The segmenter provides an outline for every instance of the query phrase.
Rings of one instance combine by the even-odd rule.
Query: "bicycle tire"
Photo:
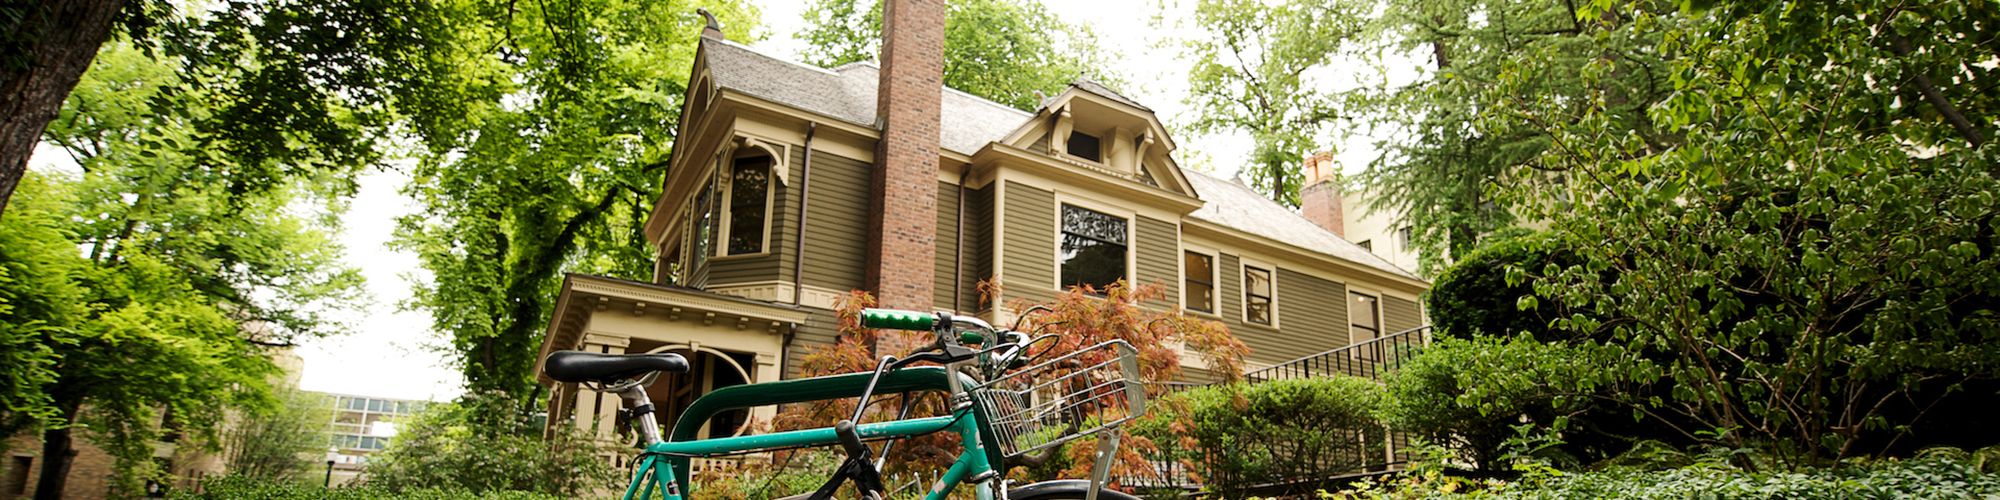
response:
[[[1082,500],[1086,498],[1091,484],[1089,480],[1061,480],[1045,481],[1009,489],[1007,495],[1007,500]],[[1139,498],[1113,489],[1101,489],[1096,497],[1100,500],[1140,500]]]

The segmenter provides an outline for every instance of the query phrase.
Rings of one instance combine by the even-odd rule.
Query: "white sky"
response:
[[[402,277],[422,275],[415,255],[385,249],[394,225],[394,218],[409,212],[413,205],[397,191],[408,178],[395,172],[376,172],[363,178],[361,190],[345,220],[348,262],[364,272],[376,305],[349,318],[357,328],[355,334],[313,342],[298,350],[306,365],[300,386],[308,390],[402,399],[450,400],[461,394],[462,379],[438,347],[446,341],[430,331],[431,320],[425,312],[396,312],[396,304],[411,297],[410,284]],[[1187,107],[1179,99],[1187,90],[1186,66],[1173,48],[1153,49],[1164,32],[1151,27],[1149,21],[1158,8],[1154,0],[1095,0],[1084,2],[1042,0],[1052,13],[1063,18],[1100,20],[1095,26],[1104,50],[1117,55],[1112,59],[1131,86],[1119,90],[1152,109],[1173,127]],[[1246,135],[1213,137],[1176,136],[1183,165],[1196,166],[1208,158],[1215,176],[1232,176],[1251,149]],[[795,58],[803,43],[790,36],[804,28],[805,0],[759,2],[770,36],[756,47],[771,54]],[[1375,155],[1366,138],[1345,141],[1338,159],[1348,172],[1354,172]]]

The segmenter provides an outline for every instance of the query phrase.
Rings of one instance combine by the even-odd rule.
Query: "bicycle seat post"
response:
[[[603,392],[613,392],[631,403],[631,408],[625,411],[629,422],[638,429],[645,443],[651,445],[663,442],[656,420],[652,415],[654,408],[644,389],[656,374],[650,374],[642,379],[604,388]]]

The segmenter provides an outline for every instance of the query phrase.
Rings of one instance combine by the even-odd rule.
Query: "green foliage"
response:
[[[1791,472],[1761,473],[1726,466],[1700,465],[1657,471],[1623,468],[1545,476],[1512,482],[1492,480],[1477,481],[1431,473],[1362,483],[1334,493],[1320,492],[1320,500],[1405,500],[1426,499],[1449,500],[1518,500],[1609,498],[1636,499],[1802,499],[1990,498],[2000,494],[2000,475],[1984,472],[1970,462],[1947,459],[1923,459],[1907,461],[1879,461]]]
[[[1562,338],[1568,334],[1551,328],[1551,322],[1564,316],[1560,301],[1547,301],[1535,294],[1530,277],[1542,275],[1575,264],[1577,260],[1560,239],[1546,233],[1536,234],[1500,241],[1467,255],[1437,277],[1426,295],[1426,305],[1435,331],[1440,335],[1465,338],[1481,335],[1505,336],[1528,335],[1542,339]]]
[[[1036,90],[1053,96],[1081,74],[1092,74],[1097,80],[1116,80],[1116,76],[1098,74],[1107,59],[1096,46],[1095,36],[1087,26],[1068,23],[1048,12],[1040,2],[1019,0],[959,0],[948,2],[943,53],[944,85],[1020,109],[1032,110],[1041,104],[1035,95]],[[875,59],[879,53],[881,25],[881,3],[864,0],[817,0],[805,15],[811,27],[802,35],[808,44],[804,57],[809,63],[827,67]]]
[[[1992,77],[1989,70],[1967,70],[1963,79],[1939,88],[1923,72],[1990,59],[1960,14],[1990,20],[1991,10],[1903,9],[1889,1],[1787,7],[1752,2],[1709,5],[1688,3],[1664,13],[1623,6],[1591,7],[1578,17],[1619,19],[1621,25],[1663,31],[1659,50],[1672,55],[1668,97],[1648,109],[1646,126],[1675,131],[1678,138],[1666,147],[1625,131],[1613,89],[1589,92],[1582,109],[1537,98],[1508,102],[1498,114],[1539,124],[1557,146],[1535,160],[1535,168],[1564,170],[1593,194],[1572,210],[1547,213],[1583,261],[1536,285],[1539,293],[1597,315],[1566,317],[1558,326],[1604,336],[1606,348],[1625,353],[1604,369],[1634,382],[1667,386],[1670,392],[1619,395],[1632,409],[1688,419],[1688,437],[1735,448],[1770,446],[1778,463],[1793,466],[1892,450],[1937,399],[1966,383],[1999,376],[2000,272],[1993,221],[2000,209],[1993,147],[1980,147],[1982,134],[1955,126],[1956,117],[2000,116],[2000,105],[1969,90]],[[1538,69],[1561,63],[1530,56],[1499,87],[1531,89]],[[1607,82],[1620,72],[1614,64],[1587,64],[1584,77]],[[1627,41],[1614,31],[1592,40],[1599,47]]]
[[[232,474],[254,479],[281,482],[298,479],[316,463],[311,458],[327,434],[331,413],[322,408],[323,396],[290,388],[278,388],[273,396],[281,403],[270,408],[250,409],[230,427],[225,444],[227,470]]]
[[[0,311],[0,346],[6,357],[23,361],[7,378],[4,431],[8,436],[34,428],[45,438],[44,453],[68,453],[74,436],[87,438],[116,458],[113,491],[132,491],[161,472],[153,465],[154,441],[169,432],[182,436],[177,446],[211,450],[222,440],[216,431],[227,410],[268,408],[267,380],[277,372],[265,349],[340,330],[324,314],[359,303],[359,274],[340,264],[342,249],[330,240],[344,176],[358,168],[351,159],[267,176],[252,173],[277,161],[308,161],[252,155],[218,145],[213,126],[223,98],[174,71],[178,61],[122,44],[108,44],[44,136],[76,160],[82,172],[30,172],[16,207],[0,226],[7,250],[0,252],[0,272],[9,282]],[[55,495],[63,488],[58,484],[42,489]]]
[[[1375,416],[1385,396],[1375,381],[1336,375],[1330,378],[1290,379],[1248,384],[1231,384],[1203,387],[1159,398],[1132,432],[1153,442],[1164,459],[1181,462],[1213,493],[1228,498],[1242,498],[1247,487],[1266,483],[1323,478],[1360,469],[1366,463],[1379,463],[1386,434]]]
[[[600,457],[613,453],[589,434],[565,425],[554,426],[553,434],[545,440],[534,421],[513,411],[518,402],[502,393],[475,393],[456,403],[429,405],[416,417],[399,426],[399,431],[389,448],[369,458],[366,487],[385,492],[401,494],[439,488],[461,490],[480,495],[507,492],[528,492],[569,498],[608,486],[621,485],[625,478]]]
[[[780,452],[773,455],[774,462],[753,462],[737,467],[700,475],[695,478],[693,495],[700,498],[723,500],[759,500],[772,499],[813,492],[824,485],[844,458],[827,449],[790,452]],[[891,474],[884,479],[891,484],[901,484],[905,479]],[[907,493],[926,490],[912,488],[903,490]],[[850,495],[850,491],[843,491],[842,496]]]
[[[1523,420],[1538,432],[1568,429],[1569,419],[1591,408],[1593,398],[1611,390],[1615,379],[1598,369],[1605,360],[1602,351],[1540,342],[1528,336],[1501,338],[1480,336],[1469,339],[1442,338],[1389,375],[1382,417],[1392,428],[1403,430],[1456,453],[1460,459],[1485,472],[1505,471],[1511,467],[1509,441],[1521,438]]]
[[[1243,172],[1253,188],[1288,206],[1298,206],[1298,191],[1303,185],[1302,154],[1315,148],[1321,134],[1341,116],[1331,93],[1320,90],[1325,83],[1309,76],[1334,66],[1339,51],[1349,48],[1363,31],[1363,16],[1373,8],[1365,2],[1341,0],[1311,0],[1277,3],[1248,0],[1201,0],[1196,2],[1194,23],[1199,35],[1179,40],[1182,59],[1192,61],[1189,77],[1191,95],[1186,100],[1196,116],[1188,128],[1199,133],[1246,132],[1256,144]]]
[[[1645,111],[1671,93],[1665,61],[1676,53],[1658,50],[1663,30],[1660,24],[1635,22],[1623,15],[1581,16],[1573,2],[1526,2],[1506,0],[1389,0],[1370,26],[1379,43],[1355,55],[1372,61],[1418,61],[1420,75],[1414,84],[1374,80],[1342,95],[1343,103],[1356,120],[1391,138],[1358,181],[1376,194],[1370,209],[1400,214],[1412,228],[1424,271],[1429,272],[1473,251],[1485,234],[1513,225],[1520,210],[1561,207],[1571,202],[1574,177],[1560,168],[1532,162],[1553,143],[1545,126],[1597,106],[1603,119],[1595,125],[1659,149],[1679,142],[1672,127],[1656,127],[1645,119]],[[1673,11],[1671,4],[1655,1],[1621,2],[1621,11],[1643,12]],[[1520,102],[1535,102],[1550,114],[1525,119],[1510,112]],[[1378,71],[1393,70],[1378,63]]]
[[[535,389],[531,379],[535,353],[562,275],[572,271],[650,280],[654,258],[642,227],[661,188],[702,22],[692,11],[699,6],[719,15],[736,40],[755,41],[757,11],[749,3],[727,0],[672,4],[619,0],[548,3],[467,0],[440,4],[441,25],[426,33],[424,51],[395,54],[422,74],[409,88],[396,89],[395,104],[408,118],[418,149],[406,193],[417,201],[419,211],[399,220],[396,247],[416,253],[429,274],[406,307],[430,311],[434,329],[449,338],[472,390],[527,394]]]
[[[325,488],[318,484],[271,480],[241,476],[214,476],[202,481],[200,488],[189,490],[172,490],[168,498],[178,500],[560,500],[576,498],[568,495],[558,495],[528,491],[493,491],[477,492],[461,489],[431,487],[398,491],[391,491],[375,488]]]

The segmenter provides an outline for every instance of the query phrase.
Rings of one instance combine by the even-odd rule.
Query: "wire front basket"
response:
[[[1145,390],[1140,378],[1135,349],[1126,342],[1114,340],[1089,347],[1068,355],[1011,372],[973,389],[972,394],[986,416],[1005,455],[1016,456],[1037,451],[1118,426],[1142,416],[1145,411]]]

